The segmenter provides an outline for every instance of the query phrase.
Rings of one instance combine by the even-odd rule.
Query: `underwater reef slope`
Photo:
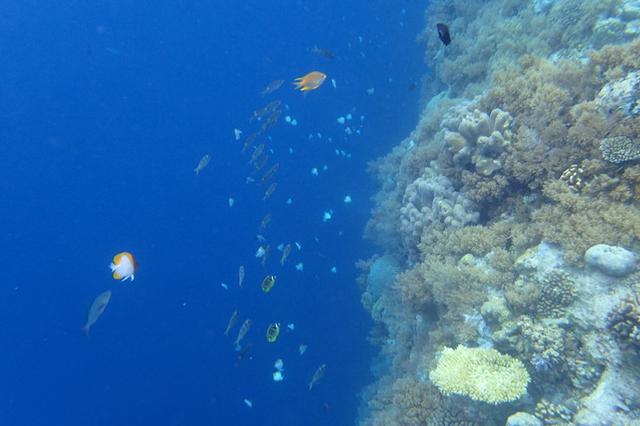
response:
[[[371,367],[375,381],[362,392],[358,425],[617,425],[640,424],[640,271],[637,267],[640,253],[640,0],[494,0],[481,2],[434,0],[425,12],[426,26],[419,38],[425,49],[425,62],[436,70],[436,79],[428,81],[421,116],[414,131],[385,156],[371,163],[369,170],[378,183],[372,214],[365,231],[366,237],[380,247],[380,254],[359,262],[362,304],[375,322],[368,339],[380,350]],[[452,43],[443,47],[435,30],[437,22],[448,24]]]

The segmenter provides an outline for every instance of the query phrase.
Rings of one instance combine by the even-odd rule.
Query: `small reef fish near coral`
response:
[[[436,25],[437,29],[438,35],[440,39],[445,46],[447,46],[451,43],[451,39],[448,26],[443,23],[439,23]]]

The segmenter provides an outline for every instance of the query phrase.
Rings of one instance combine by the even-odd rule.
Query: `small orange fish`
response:
[[[310,90],[314,90],[318,88],[322,85],[325,80],[327,76],[323,73],[318,71],[314,71],[309,73],[302,77],[296,78],[294,82],[295,88],[300,90],[304,92]]]

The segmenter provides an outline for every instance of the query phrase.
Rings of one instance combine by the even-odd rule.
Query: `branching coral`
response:
[[[468,396],[472,399],[492,404],[498,404],[516,400],[525,394],[530,379],[527,371],[521,361],[508,355],[500,353],[494,349],[476,348],[469,348],[459,345],[455,350],[445,347],[441,353],[436,368],[430,372],[429,376],[431,380],[444,395],[456,394]]]
[[[558,65],[532,56],[528,56],[520,60],[521,67],[508,67],[495,75],[495,84],[492,88],[486,101],[490,107],[500,106],[519,118],[522,123],[535,130],[546,140],[553,140],[548,135],[549,129],[555,129],[557,120],[563,121],[571,106],[578,100],[586,100],[584,90],[584,82],[588,77],[588,67],[581,67],[569,62],[564,62]]]
[[[538,314],[544,317],[560,318],[564,316],[566,312],[566,308],[574,301],[576,294],[576,285],[574,280],[566,272],[559,270],[553,270],[542,278],[540,284],[540,296],[536,304],[536,310]]]
[[[600,146],[603,158],[608,161],[616,164],[638,159],[640,156],[640,143],[638,143],[632,139],[626,136],[615,136],[602,139]]]
[[[544,194],[554,203],[544,205],[534,212],[533,219],[544,225],[541,229],[545,240],[559,244],[564,249],[567,260],[580,264],[585,251],[590,247],[596,244],[603,243],[613,245],[632,246],[635,242],[640,241],[640,212],[636,207],[612,202],[603,197],[589,197],[575,193],[560,181],[552,181],[544,186]]]
[[[425,280],[422,264],[418,264],[413,268],[404,272],[399,274],[394,285],[401,295],[403,303],[413,312],[420,312],[425,305],[433,301],[433,296],[430,283]]]
[[[640,350],[640,291],[636,291],[635,294],[629,296],[622,300],[607,316],[607,326],[615,335],[619,340],[625,344],[634,346]]]
[[[536,371],[543,372],[554,369],[562,365],[564,359],[565,349],[564,345],[566,336],[566,332],[556,324],[549,322],[544,323],[532,321],[530,317],[522,316],[517,323],[520,332],[516,346],[522,354],[528,357],[529,361]]]
[[[424,262],[424,278],[431,283],[433,293],[436,300],[442,307],[442,316],[446,318],[452,323],[460,322],[465,314],[481,306],[487,298],[488,289],[495,284],[495,276],[485,268],[463,263],[457,264],[447,261],[441,262],[434,259]]]
[[[535,410],[535,415],[544,422],[545,425],[554,425],[571,424],[572,418],[573,420],[574,410],[563,404],[554,404],[544,398],[537,403]]]
[[[473,417],[463,409],[443,397],[436,388],[429,384],[416,379],[403,377],[395,381],[386,392],[380,392],[370,400],[369,406],[376,416],[364,422],[360,426],[476,426],[480,424],[477,415]]]

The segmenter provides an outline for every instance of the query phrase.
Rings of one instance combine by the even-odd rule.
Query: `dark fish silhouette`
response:
[[[449,45],[451,42],[451,40],[448,26],[446,24],[442,23],[438,23],[437,25],[437,29],[440,40],[442,41],[445,46]]]

